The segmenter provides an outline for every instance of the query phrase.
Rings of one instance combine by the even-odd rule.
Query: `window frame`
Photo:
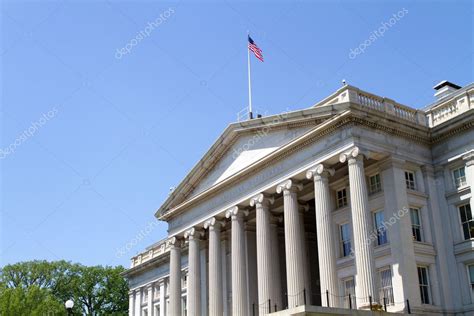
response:
[[[471,233],[471,229],[474,229],[474,219],[472,215],[472,211],[470,205],[470,203],[466,203],[457,206],[458,213],[459,215],[459,219],[461,227],[461,233],[463,240],[470,240],[474,238],[474,232]],[[463,221],[463,217],[462,212],[466,218],[467,219],[467,209],[469,209],[470,219],[466,220],[467,221]],[[466,238],[466,232],[469,233],[469,238]],[[467,225],[467,232],[465,229],[465,225]],[[464,207],[464,212],[462,210]]]
[[[339,209],[348,206],[348,200],[347,187],[344,187],[336,191],[336,203],[337,209]],[[339,197],[339,193],[340,191],[343,196]]]
[[[368,177],[368,190],[370,195],[378,193],[382,191],[382,182],[381,178],[380,173],[376,173]],[[372,179],[374,178],[376,179],[375,183],[372,183]],[[378,179],[378,183],[377,181]]]
[[[377,215],[380,214],[382,215],[382,223],[386,221],[385,220],[384,210],[382,209],[383,210],[379,210],[372,212],[373,217],[372,215],[374,231],[377,235],[376,243],[377,242],[376,246],[381,246],[385,245],[389,243],[388,234],[386,227],[382,225],[381,227],[378,226],[377,219]]]
[[[468,276],[468,280],[470,285],[471,301],[474,302],[474,271],[472,276],[470,270],[472,267],[473,269],[474,270],[474,263],[470,263],[466,265],[467,272]]]
[[[378,286],[380,299],[383,300],[384,296],[388,300],[386,301],[387,305],[394,305],[395,301],[394,299],[393,286],[393,278],[392,267],[390,266],[386,266],[379,269],[378,268],[377,274],[379,283]],[[389,281],[390,285],[383,285],[382,282],[382,273],[386,272],[388,271],[390,275]],[[386,293],[388,293],[388,297],[385,295],[381,295]]]
[[[415,190],[417,189],[416,176],[414,171],[406,170],[405,171],[405,178],[406,188],[410,190]],[[410,179],[411,178],[413,179]]]
[[[343,305],[345,308],[349,308],[349,294],[347,290],[350,289],[352,308],[355,309],[357,308],[356,304],[355,287],[355,278],[354,276],[350,276],[345,278],[341,279],[342,285],[342,300]],[[352,282],[352,288],[350,288],[346,287],[347,282]]]
[[[340,253],[340,257],[342,258],[346,258],[350,256],[351,256],[352,250],[352,240],[350,223],[343,223],[339,225],[339,235]],[[343,232],[343,227],[347,227],[347,239],[344,239]],[[346,253],[347,248],[345,247],[349,244],[348,252]]]
[[[411,207],[409,208],[410,212],[410,218],[412,231],[413,241],[416,242],[423,242],[425,241],[423,227],[421,211],[421,208],[417,207]],[[413,211],[416,211],[418,219],[418,224],[413,223]],[[420,240],[416,239],[415,236],[415,230],[418,230],[419,234]]]
[[[465,166],[461,166],[451,170],[451,172],[454,188],[459,189],[464,187],[467,186],[467,182],[465,170]],[[460,182],[459,185],[456,177],[455,174],[457,172],[461,173],[461,169],[463,174],[458,177],[464,180],[458,181]]]
[[[421,303],[425,305],[433,305],[432,295],[431,290],[431,286],[430,273],[429,266],[419,265],[417,267],[419,285],[419,289],[420,293]],[[420,275],[420,271],[424,271],[426,272],[424,276],[426,279],[426,285],[424,282],[422,285],[422,279],[421,281]],[[426,293],[425,294],[423,290],[422,292],[422,288],[426,289]],[[422,272],[421,276],[423,276]]]

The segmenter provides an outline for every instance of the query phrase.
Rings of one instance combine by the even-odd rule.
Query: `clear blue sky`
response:
[[[473,1],[414,1],[410,2],[368,1],[269,1],[252,2],[191,1],[190,2],[112,1],[4,1],[1,10],[1,121],[2,150],[11,149],[1,160],[1,265],[31,259],[64,259],[87,264],[122,264],[128,267],[130,257],[166,235],[166,225],[161,223],[126,253],[119,255],[116,250],[124,247],[154,220],[154,213],[166,197],[171,186],[176,186],[247,102],[246,33],[249,29],[255,41],[263,50],[265,60],[263,64],[253,59],[253,89],[254,105],[271,114],[308,107],[340,87],[343,77],[351,84],[414,107],[423,107],[433,101],[432,85],[446,78],[462,86],[473,81]],[[395,14],[403,10],[403,17],[386,29],[384,35],[373,40],[364,52],[351,59],[348,53],[365,41]],[[159,16],[162,20],[126,54],[117,59],[117,49],[124,47]],[[24,130],[34,131],[25,136]]]

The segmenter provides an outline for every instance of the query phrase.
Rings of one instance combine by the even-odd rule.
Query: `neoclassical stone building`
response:
[[[339,314],[350,309],[386,308],[389,312],[450,315],[474,315],[474,220],[472,215],[474,175],[474,83],[462,88],[444,80],[435,87],[437,100],[426,108],[417,110],[348,85],[344,86],[310,108],[231,124],[157,211],[156,218],[169,224],[169,237],[151,246],[133,258],[131,268],[125,273],[130,285],[130,316],[192,315],[263,315],[278,310],[282,316],[293,311],[324,311]]]

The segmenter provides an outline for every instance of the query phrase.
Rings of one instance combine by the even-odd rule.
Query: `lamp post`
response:
[[[71,299],[65,302],[65,304],[66,310],[67,308],[68,315],[72,315],[72,310],[74,306],[74,303]]]

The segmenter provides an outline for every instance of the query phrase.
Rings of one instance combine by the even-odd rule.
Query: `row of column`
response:
[[[375,283],[375,264],[372,246],[365,242],[370,236],[370,216],[364,170],[363,158],[356,147],[340,156],[340,163],[348,162],[351,208],[354,237],[354,243],[356,266],[356,295],[359,299],[358,306],[362,308],[369,304],[368,299],[370,295],[375,301],[377,294]],[[297,192],[302,189],[301,185],[290,179],[276,186],[276,193],[283,194],[284,204],[284,230],[285,238],[288,308],[305,304],[304,289],[308,290],[309,278],[305,263],[304,241],[302,234],[303,225],[299,210]],[[273,204],[273,197],[261,193],[250,199],[250,206],[255,207],[256,215],[258,293],[259,305],[270,301],[281,309],[282,305],[279,265],[275,264],[276,236],[276,226],[272,230],[272,218],[269,207]],[[321,290],[328,290],[332,293],[338,293],[335,245],[331,213],[331,200],[328,177],[335,172],[321,165],[307,171],[306,177],[314,181],[316,216]],[[226,212],[226,217],[231,219],[232,271],[232,315],[248,315],[248,292],[246,275],[247,271],[246,265],[244,219],[247,211],[234,207]],[[224,222],[212,218],[205,223],[204,228],[209,230],[209,316],[221,316],[223,312],[222,272],[220,235]],[[190,315],[200,315],[200,287],[199,232],[193,228],[184,235],[189,241],[188,311]],[[179,241],[175,238],[172,243],[170,262],[170,315],[179,315],[181,308],[181,263]]]
[[[161,280],[159,282],[160,304],[160,311],[159,315],[154,314],[153,293],[153,284],[150,284],[144,287],[144,289],[147,293],[147,305],[148,315],[162,316],[166,316],[166,288],[165,281]],[[142,289],[137,289],[129,292],[129,315],[142,315],[141,310],[142,296],[141,298],[142,293]]]

